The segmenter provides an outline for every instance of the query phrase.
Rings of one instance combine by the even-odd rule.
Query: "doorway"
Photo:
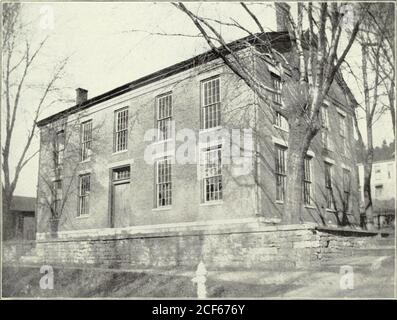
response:
[[[130,166],[124,166],[112,170],[112,181],[111,214],[111,227],[115,228],[120,227],[125,227],[130,225],[131,207],[131,195],[132,197],[130,186]]]

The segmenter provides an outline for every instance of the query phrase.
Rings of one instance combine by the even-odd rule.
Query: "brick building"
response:
[[[50,207],[43,199],[54,198],[53,202],[62,203],[63,210],[60,216],[59,230],[91,229],[232,219],[252,219],[260,217],[275,222],[281,219],[285,184],[285,166],[287,147],[288,126],[281,115],[274,116],[269,108],[258,102],[253,92],[218,59],[210,53],[205,53],[90,99],[84,89],[78,89],[76,105],[67,110],[39,121],[41,132],[40,175],[38,198],[40,203],[38,232],[47,232]],[[334,85],[322,110],[323,130],[313,141],[306,160],[304,221],[322,224],[337,224],[344,212],[355,222],[357,189],[353,140],[352,110],[338,85]],[[236,176],[223,161],[222,150],[225,137],[220,129],[253,129],[249,172]],[[275,102],[281,102],[279,70],[270,57],[263,58],[263,53],[250,46],[239,51],[246,61],[256,69],[269,87],[269,94]],[[181,129],[192,129],[197,142],[210,132],[215,134],[207,146],[197,143],[190,162],[173,160],[185,141]],[[162,149],[148,161],[144,156],[151,141],[144,137],[151,128],[155,128],[154,143]],[[288,36],[284,33],[270,33],[276,47],[288,56]],[[53,166],[52,156],[55,148],[60,160]],[[53,181],[54,189],[48,189],[50,184],[41,177]],[[59,178],[54,172],[61,170]]]
[[[194,263],[203,253],[192,252],[181,254],[179,250],[192,250],[198,246],[203,251],[203,234],[216,226],[218,231],[232,225],[231,238],[237,229],[281,224],[285,186],[288,127],[284,118],[274,113],[213,53],[207,52],[149,75],[87,100],[87,90],[78,88],[75,106],[40,121],[41,142],[38,193],[38,217],[37,236],[42,249],[41,254],[49,254],[49,248],[55,248],[53,259],[97,263],[98,255],[109,256],[109,250],[120,259],[132,259],[136,265],[151,265],[168,261]],[[323,129],[312,142],[305,163],[303,223],[301,227],[280,227],[281,233],[297,232],[299,237],[316,237],[304,225],[337,226],[349,222],[356,226],[359,222],[359,202],[358,181],[354,151],[352,109],[348,104],[341,88],[335,80],[322,109]],[[254,37],[246,37],[230,44],[242,59],[243,63],[263,80],[273,103],[281,103],[280,71],[290,74],[288,67],[274,61],[258,44]],[[288,33],[280,31],[267,33],[273,47],[283,54],[288,61],[294,61]],[[157,257],[171,255],[155,263],[147,257],[146,249]],[[227,157],[237,141],[239,157]],[[225,249],[219,242],[232,240],[209,240],[209,247],[218,246]],[[240,137],[230,141],[232,128],[241,133]],[[195,241],[183,236],[201,230]],[[52,242],[53,230],[62,242]],[[165,237],[162,242],[154,241],[153,237]],[[291,254],[287,249],[281,257],[287,257]],[[107,241],[89,243],[86,239]],[[191,141],[195,142],[193,148],[186,147]],[[271,253],[272,258],[278,249],[272,248]]]

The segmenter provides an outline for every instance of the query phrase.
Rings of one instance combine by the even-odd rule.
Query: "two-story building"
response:
[[[73,236],[94,239],[104,235],[123,236],[168,229],[164,236],[172,228],[184,227],[190,230],[209,230],[215,226],[242,225],[247,227],[261,223],[276,225],[281,223],[286,185],[286,163],[288,148],[288,123],[280,114],[276,114],[212,52],[207,52],[89,99],[85,89],[77,89],[76,105],[40,121],[41,142],[38,193],[38,239],[45,242],[56,230],[57,238],[65,239]],[[353,151],[353,109],[348,104],[342,90],[335,81],[322,109],[323,129],[313,141],[306,157],[303,194],[304,203],[303,222],[324,226],[337,226],[348,222],[353,225],[358,224],[358,193],[355,155]],[[275,61],[259,47],[254,37],[246,37],[230,44],[246,65],[262,79],[271,100],[282,105],[280,67],[288,75],[289,69]],[[265,34],[274,47],[292,61],[290,40],[287,32],[279,31]],[[72,253],[71,249],[59,252],[66,257]],[[178,239],[176,248],[182,247]]]
[[[77,89],[77,102],[75,106],[40,121],[41,137],[39,196],[39,232],[46,232],[52,204],[63,208],[59,215],[59,230],[126,227],[132,226],[260,217],[275,221],[281,218],[285,191],[288,124],[280,114],[274,115],[256,100],[255,94],[214,55],[205,53],[88,100],[85,89]],[[334,85],[322,109],[323,131],[314,139],[305,163],[304,200],[304,220],[325,224],[336,224],[342,213],[352,215],[356,211],[355,159],[352,146],[352,111],[338,86]],[[240,52],[255,66],[269,88],[269,94],[275,103],[281,103],[280,73],[269,57],[264,60],[261,53],[250,47]],[[237,129],[243,138],[253,140],[242,153],[247,167],[243,174],[234,174],[236,163],[222,154],[233,146],[230,129]],[[184,149],[187,139],[194,147]],[[191,152],[188,156],[179,156],[181,151]],[[272,37],[280,37],[279,33],[272,33]],[[152,148],[153,154],[146,156]],[[286,44],[280,39],[281,47]]]

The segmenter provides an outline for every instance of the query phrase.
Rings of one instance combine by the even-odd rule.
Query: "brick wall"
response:
[[[91,107],[83,112],[71,115],[67,119],[66,132],[71,133],[69,143],[72,147],[66,146],[65,155],[70,154],[79,149],[79,123],[91,119],[93,123],[93,141],[91,161],[80,163],[78,157],[64,166],[63,175],[64,186],[63,195],[66,200],[59,225],[59,230],[82,230],[111,227],[110,218],[112,208],[111,201],[111,169],[128,163],[131,167],[131,195],[129,199],[132,210],[123,218],[124,226],[139,226],[159,224],[255,217],[259,215],[269,219],[280,219],[283,211],[283,205],[275,202],[274,149],[273,137],[287,140],[287,133],[281,131],[273,126],[273,118],[268,107],[260,105],[251,90],[218,60],[209,63],[161,80]],[[172,91],[173,99],[173,116],[177,131],[184,128],[193,129],[197,140],[200,134],[200,81],[216,75],[221,75],[222,119],[224,127],[240,129],[254,128],[257,120],[257,133],[259,151],[264,158],[258,161],[259,171],[253,171],[246,175],[234,177],[227,166],[223,166],[223,202],[209,205],[202,203],[197,164],[175,164],[172,169],[173,199],[172,208],[165,210],[159,210],[154,207],[155,187],[154,166],[144,160],[145,149],[151,143],[143,139],[148,129],[155,127],[155,108],[157,96]],[[336,224],[336,218],[340,213],[327,211],[324,207],[324,154],[321,145],[321,134],[317,135],[310,148],[314,152],[313,165],[313,187],[315,202],[312,207],[304,209],[304,221],[325,224]],[[38,194],[38,232],[48,232],[50,212],[47,201],[52,197],[47,187],[52,173],[47,169],[52,152],[52,145],[48,140],[47,127],[42,127],[41,132],[41,141]],[[340,187],[343,166],[350,167],[352,174],[352,188],[349,215],[351,223],[358,223],[358,195],[356,181],[354,151],[342,157],[336,149],[332,154],[326,154],[335,161],[335,171],[334,180]],[[128,106],[129,118],[128,151],[113,154],[114,111]],[[330,95],[335,98],[330,107],[331,134],[335,145],[339,146],[336,105],[344,109],[347,114],[348,136],[351,142],[353,138],[353,130],[352,119],[341,92],[337,86],[333,86]],[[78,205],[78,174],[91,173],[90,215],[77,217]],[[268,64],[258,59],[247,50],[243,52],[248,69],[255,67],[265,86],[272,87]],[[184,142],[177,141],[176,149]],[[199,151],[196,147],[196,160]],[[350,151],[354,150],[352,142]]]
[[[220,75],[221,79],[222,106],[232,112],[234,117],[241,118],[232,108],[237,109],[250,101],[252,95],[243,83],[227,70],[218,60],[160,81],[143,88],[92,107],[77,115],[70,115],[66,127],[66,132],[72,133],[69,142],[70,147],[66,146],[65,155],[72,153],[79,145],[79,132],[73,132],[76,124],[91,119],[93,123],[93,150],[90,162],[80,163],[78,158],[64,165],[63,176],[64,186],[63,195],[67,198],[59,225],[59,230],[80,230],[110,227],[111,195],[110,173],[112,168],[125,164],[131,165],[131,194],[130,201],[132,210],[124,220],[126,226],[133,226],[196,221],[203,221],[215,219],[255,217],[256,205],[252,173],[236,179],[228,175],[228,170],[224,171],[224,192],[223,203],[204,205],[200,198],[200,182],[198,178],[198,168],[196,164],[174,164],[172,170],[173,197],[172,209],[159,210],[154,207],[154,165],[146,163],[144,156],[146,147],[152,142],[143,140],[147,130],[155,127],[155,106],[156,96],[172,91],[173,99],[173,117],[177,131],[186,128],[194,130],[197,141],[200,127],[200,81],[215,75]],[[42,127],[41,132],[41,141],[38,201],[38,232],[48,232],[50,211],[47,201],[51,196],[47,186],[51,178],[51,171],[45,168],[51,166],[52,145],[48,139],[47,127]],[[117,154],[113,153],[113,127],[114,111],[123,107],[129,107],[129,121],[128,150]],[[78,176],[82,173],[91,173],[90,214],[84,217],[77,217],[78,203]],[[246,128],[246,122],[240,122],[238,128]],[[184,141],[176,141],[176,150]],[[198,160],[198,148],[195,154]]]
[[[332,151],[324,150],[322,142],[321,131],[315,136],[309,147],[312,158],[311,164],[312,168],[312,190],[313,200],[311,206],[304,206],[302,213],[304,222],[315,222],[321,225],[338,225],[338,219],[342,221],[342,202],[341,192],[343,195],[343,168],[349,169],[351,176],[351,182],[349,208],[347,216],[351,224],[359,225],[359,205],[358,174],[356,166],[356,161],[354,135],[353,110],[348,104],[344,95],[339,86],[333,83],[330,90],[328,100],[328,110],[330,130],[330,138],[334,146]],[[258,100],[258,126],[260,130],[258,134],[258,151],[263,157],[259,158],[258,162],[260,193],[260,202],[261,214],[268,218],[280,218],[283,213],[283,204],[276,201],[275,173],[275,145],[281,143],[286,147],[289,133],[274,126],[274,116],[270,109]],[[333,187],[337,211],[326,210],[324,163],[326,159],[333,162]],[[261,58],[255,57],[255,69],[261,79],[270,86],[271,78],[269,70],[269,64],[264,62]],[[342,139],[339,133],[339,112],[345,113],[347,148],[346,154],[342,154]],[[288,60],[292,61],[295,57],[285,53]]]
[[[5,263],[18,261],[19,258],[24,255],[28,254],[35,246],[35,241],[25,241],[19,240],[21,241],[3,241],[2,244],[2,261]]]

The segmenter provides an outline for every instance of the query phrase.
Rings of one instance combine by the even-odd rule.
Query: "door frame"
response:
[[[110,228],[115,228],[115,222],[114,201],[114,190],[116,185],[131,183],[131,174],[129,174],[128,178],[117,180],[114,179],[114,172],[119,169],[128,168],[129,168],[129,173],[131,173],[131,166],[128,164],[124,165],[122,165],[115,167],[110,168],[110,220]]]

